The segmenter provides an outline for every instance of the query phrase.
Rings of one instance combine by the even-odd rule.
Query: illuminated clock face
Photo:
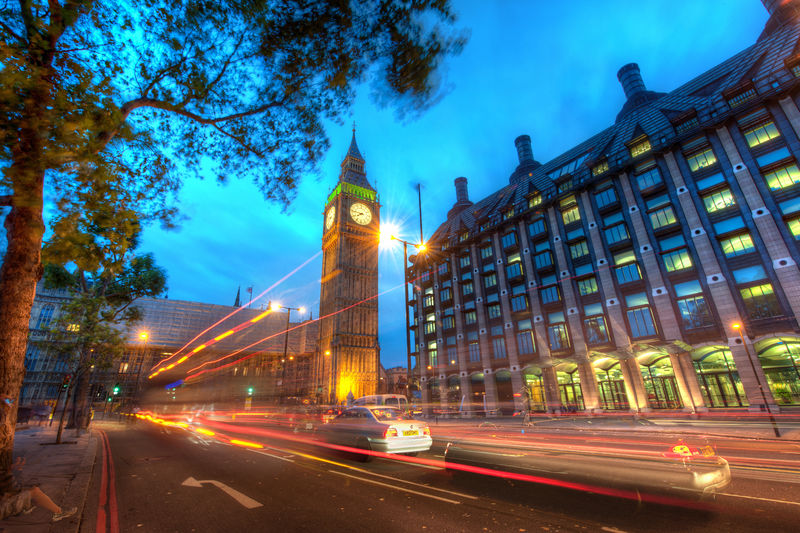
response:
[[[351,205],[350,212],[351,218],[357,223],[361,225],[365,225],[369,224],[372,219],[372,214],[368,206],[364,205],[363,203],[358,202]]]
[[[325,225],[326,229],[330,229],[334,222],[335,218],[335,212],[336,214],[335,206],[332,206],[327,212],[325,220]]]

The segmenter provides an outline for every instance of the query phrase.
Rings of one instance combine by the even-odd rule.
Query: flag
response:
[[[251,286],[246,289],[247,292],[252,296],[253,291],[253,287]]]

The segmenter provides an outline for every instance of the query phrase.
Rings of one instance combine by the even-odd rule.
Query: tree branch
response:
[[[13,195],[0,195],[0,207],[8,207],[12,206],[12,203]]]
[[[25,44],[25,40],[19,35],[13,31],[13,29],[6,24],[4,22],[0,21],[0,28],[1,28],[7,33],[18,40],[23,46]]]

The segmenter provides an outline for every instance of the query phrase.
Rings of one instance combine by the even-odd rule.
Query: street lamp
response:
[[[291,310],[297,311],[301,314],[305,313],[305,307],[294,308],[294,307],[283,306],[277,303],[272,303],[269,308],[274,312],[284,308],[287,312],[284,346],[282,362],[281,396],[281,402],[285,391],[286,367],[286,363],[288,346],[288,340]]]
[[[763,386],[752,357],[744,338],[742,325],[738,323],[734,323],[730,326],[738,332],[743,345],[746,351],[747,357],[750,362],[751,367],[758,385],[761,396],[773,427],[776,437],[781,437],[780,432],[775,419],[769,406]]]
[[[138,404],[138,399],[140,388],[140,383],[141,371],[145,361],[146,354],[146,350],[147,342],[149,338],[149,331],[141,331],[139,334],[139,338],[142,342],[142,346],[141,355],[137,371],[136,383],[135,398]]]
[[[405,299],[404,303],[405,313],[405,329],[407,345],[407,383],[411,382],[411,349],[409,327],[409,296],[408,287],[409,283],[408,274],[408,258],[407,247],[410,245],[416,248],[421,253],[427,252],[427,246],[423,243],[415,244],[391,235],[389,239],[398,241],[403,244],[404,262],[403,260],[404,276],[404,287]]]

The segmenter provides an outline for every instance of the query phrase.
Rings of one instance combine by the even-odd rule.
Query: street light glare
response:
[[[140,339],[144,340],[146,341],[149,337],[149,333],[145,331],[139,334]]]
[[[270,306],[270,310],[272,311],[276,311],[280,309],[281,307],[282,306],[278,303],[271,303]]]
[[[734,330],[739,330],[741,326],[739,323],[734,323],[733,322],[732,327]]]
[[[419,252],[425,252],[427,249],[427,245],[424,243],[419,243],[421,244],[417,245],[417,248]]]
[[[380,228],[379,235],[379,246],[383,247],[387,247],[391,245],[392,241],[397,239],[396,235],[399,229],[393,224],[389,223],[383,223]]]
[[[306,311],[305,307],[300,307],[298,310],[298,311],[300,314],[304,314]]]

